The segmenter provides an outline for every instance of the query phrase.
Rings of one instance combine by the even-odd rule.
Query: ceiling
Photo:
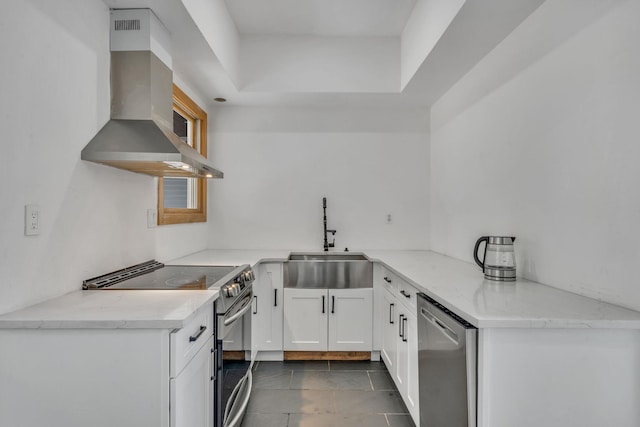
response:
[[[224,0],[240,34],[342,36],[399,36],[404,28],[417,0],[258,0]]]
[[[109,8],[151,8],[172,34],[172,41],[174,72],[210,106],[256,106],[370,108],[423,108],[431,105],[530,14],[546,0],[500,0],[466,1],[449,26],[403,90],[395,93],[382,93],[374,91],[318,91],[314,92],[271,90],[252,91],[244,90],[223,66],[205,37],[181,0],[102,0]],[[240,36],[260,40],[260,35],[267,37],[329,37],[362,38],[377,37],[398,39],[412,11],[432,0],[210,0],[225,4]],[[213,99],[219,97],[229,99],[226,104],[215,103]]]

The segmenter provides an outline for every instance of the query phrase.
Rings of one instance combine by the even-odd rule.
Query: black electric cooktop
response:
[[[147,290],[211,289],[219,288],[234,277],[233,273],[239,266],[167,266],[157,263],[156,265],[148,266],[144,264],[112,273],[85,281],[84,289],[94,289]]]

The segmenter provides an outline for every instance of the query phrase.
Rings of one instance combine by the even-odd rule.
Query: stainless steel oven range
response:
[[[216,427],[235,427],[240,425],[248,403],[252,382],[250,363],[233,363],[234,371],[233,375],[225,372],[225,357],[224,340],[234,328],[244,326],[244,331],[250,331],[251,311],[251,304],[253,300],[253,283],[255,276],[249,265],[233,266],[183,266],[165,265],[156,261],[150,261],[83,281],[83,290],[196,290],[200,289],[219,290],[220,294],[214,306],[215,323],[213,332],[216,344],[214,351],[216,374],[212,379],[214,390],[214,419],[212,424]],[[250,337],[245,336],[245,349],[251,350]]]

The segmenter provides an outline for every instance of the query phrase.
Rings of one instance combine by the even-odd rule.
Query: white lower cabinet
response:
[[[286,288],[284,292],[284,351],[372,351],[373,328],[373,292],[371,288],[363,289],[300,289]]]
[[[379,320],[382,320],[381,333],[381,356],[390,373],[394,373],[396,369],[397,351],[398,328],[397,313],[397,303],[395,298],[387,289],[381,291],[383,304]]]
[[[379,316],[381,356],[416,425],[420,422],[419,417],[418,348],[417,315],[415,301],[417,290],[391,273],[385,272],[384,276],[380,278],[380,282],[375,285],[380,287],[381,300]]]
[[[372,351],[373,333],[372,329],[373,321],[373,294],[372,289],[333,289],[328,291],[328,301],[330,305],[328,325],[328,351]]]
[[[327,351],[328,335],[327,293],[327,289],[292,289],[286,288],[284,292],[284,351]]]
[[[402,335],[398,341],[398,357],[397,362],[398,370],[402,375],[397,375],[398,383],[402,385],[399,390],[410,413],[417,425],[419,424],[419,407],[418,392],[419,394],[418,352],[417,315],[405,310],[402,320]]]
[[[257,278],[253,285],[254,297],[251,326],[252,332],[252,344],[255,350],[262,351],[282,351],[283,347],[283,294],[282,263],[266,263],[258,265],[257,272]]]
[[[194,357],[176,377],[170,380],[170,385],[171,427],[189,427],[193,426],[208,427],[213,427],[213,385],[211,379],[214,373],[212,348],[214,348],[213,336],[211,336]]]
[[[201,309],[188,324],[179,330],[155,329],[0,329],[0,426],[23,427],[43,426],[86,427],[212,427],[214,394],[212,377],[214,373],[213,308],[211,304]]]

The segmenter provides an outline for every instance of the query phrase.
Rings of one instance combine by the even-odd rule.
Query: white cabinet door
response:
[[[373,322],[373,351],[380,351],[382,348],[382,338],[385,322],[384,314],[385,310],[385,303],[383,300],[383,296],[384,288],[382,283],[385,270],[377,261],[373,266],[373,297],[374,301]]]
[[[284,351],[327,351],[327,289],[284,289]]]
[[[397,345],[396,363],[395,372],[391,372],[397,387],[416,425],[419,425],[419,402],[418,395],[419,391],[418,374],[418,349],[417,316],[402,305],[399,308],[399,315],[394,319],[398,322],[395,329],[395,334]]]
[[[408,312],[405,321],[404,336],[407,341],[405,343],[408,348],[406,362],[407,366],[406,389],[406,395],[404,399],[406,405],[416,425],[420,424],[419,415],[419,402],[418,395],[419,391],[418,356],[417,316],[412,312]]]
[[[382,305],[381,318],[382,324],[381,329],[382,333],[381,342],[381,355],[391,376],[395,377],[398,339],[398,306],[395,297],[384,288],[381,292],[382,296]]]
[[[395,331],[397,345],[396,362],[396,366],[394,380],[399,391],[406,403],[407,378],[408,376],[408,351],[409,353],[408,341],[405,341],[403,328],[406,328],[407,321],[406,318],[406,311],[402,306],[398,306],[398,314],[395,319],[396,324]]]
[[[371,287],[366,289],[331,289],[328,293],[329,313],[328,336],[328,351],[372,351],[373,326],[373,291]]]
[[[282,263],[268,263],[259,265],[257,279],[253,285],[254,297],[253,315],[251,324],[252,328],[252,341],[254,349],[264,351],[282,351],[283,347],[283,298]]]
[[[178,375],[170,380],[170,427],[213,427],[213,382],[211,378],[213,373],[212,350],[214,345],[212,336],[196,354],[193,358]]]

